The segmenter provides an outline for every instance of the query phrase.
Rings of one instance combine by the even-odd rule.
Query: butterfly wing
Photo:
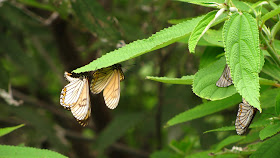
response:
[[[97,94],[101,92],[104,88],[103,95],[104,99],[106,104],[108,108],[113,109],[117,107],[119,101],[120,95],[120,83],[123,79],[124,81],[124,75],[122,71],[121,66],[120,64],[115,64],[115,65],[95,71],[93,75],[93,79],[91,83],[91,90],[93,94]]]
[[[255,111],[254,107],[250,105],[250,104],[245,101],[242,101],[244,102],[239,104],[239,108],[237,116],[235,123],[235,126],[237,134],[240,135],[244,134],[247,130],[247,129],[252,121],[255,114]]]
[[[90,100],[89,91],[88,79],[87,78],[83,78],[83,82],[85,84],[83,85],[81,94],[79,96],[78,100],[76,104],[70,108],[73,115],[82,126],[86,126],[88,124],[88,120],[91,114]]]
[[[66,79],[71,83],[68,84],[62,89],[60,97],[60,104],[66,108],[68,109],[77,103],[79,97],[81,93],[85,83],[79,78],[77,78],[71,77],[71,74],[66,72],[65,71],[65,75]]]
[[[75,119],[78,121],[80,125],[84,127],[88,125],[89,119],[91,115],[91,108],[90,105],[86,116],[83,120],[81,120]]]
[[[227,64],[226,65],[222,74],[218,81],[216,82],[216,86],[221,87],[227,87],[233,84],[232,81],[231,75],[230,73],[230,69]]]
[[[93,75],[93,80],[91,82],[90,88],[92,93],[95,94],[99,94],[106,86],[110,80],[113,74],[112,68],[108,67],[109,68],[105,68],[95,71]]]
[[[114,70],[113,71],[113,75],[112,73],[111,78],[109,82],[105,88],[103,94],[104,99],[106,104],[108,108],[113,109],[115,109],[117,107],[120,97],[120,80],[121,74],[120,70],[116,69]]]

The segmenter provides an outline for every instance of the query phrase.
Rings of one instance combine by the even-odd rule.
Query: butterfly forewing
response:
[[[66,108],[69,108],[76,104],[81,93],[82,93],[82,89],[85,83],[80,78],[76,78],[69,76],[72,74],[65,72],[65,76],[68,81],[70,81],[70,83],[68,84],[62,89],[60,99],[60,104]]]
[[[105,102],[108,108],[113,109],[115,109],[117,106],[119,101],[120,95],[120,74],[119,70],[115,69],[112,76],[110,81],[106,87],[105,88],[103,94]]]
[[[239,106],[237,117],[235,122],[235,126],[237,134],[240,135],[244,134],[247,130],[251,122],[252,121],[255,114],[255,108],[248,103],[244,100],[243,103],[240,103]]]
[[[111,69],[107,68],[103,68],[103,69],[96,71],[93,75],[93,79],[91,83],[91,92],[94,94],[99,94],[107,85],[111,78],[113,74],[113,71]]]
[[[227,64],[226,65],[222,74],[218,81],[216,82],[216,86],[221,87],[227,87],[233,84],[232,81],[231,75],[230,73],[230,69]]]

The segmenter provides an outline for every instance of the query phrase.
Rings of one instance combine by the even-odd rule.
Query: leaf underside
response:
[[[86,65],[75,70],[72,72],[79,73],[89,71],[93,71],[101,68],[110,66],[114,64],[122,62],[136,57],[151,51],[164,47],[188,36],[196,25],[204,16],[199,16],[201,17],[194,18],[190,20],[186,21],[183,22],[164,29],[158,32],[150,37],[146,39],[140,40],[135,41],[120,48],[116,50],[112,51],[93,61],[87,65]]]

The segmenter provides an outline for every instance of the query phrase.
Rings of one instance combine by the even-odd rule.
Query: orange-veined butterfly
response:
[[[216,82],[216,86],[221,87],[227,87],[233,84],[230,72],[230,69],[228,65],[226,63],[226,65],[222,74],[218,81]]]
[[[83,127],[87,125],[88,123],[89,118],[91,114],[91,109],[89,91],[89,85],[88,80],[86,76],[74,77],[73,78],[71,73],[65,72],[65,78],[71,83],[69,83],[62,89],[60,97],[60,104],[65,108],[71,111],[73,115],[80,124]]]
[[[256,109],[252,106],[243,98],[243,102],[239,104],[239,107],[237,117],[235,122],[235,126],[237,134],[240,135],[244,134],[247,130],[251,123],[255,115],[256,111]]]
[[[92,93],[94,94],[98,94],[99,93],[104,89],[103,94],[104,99],[106,104],[108,108],[113,109],[117,107],[119,101],[120,95],[120,83],[123,79],[124,81],[124,75],[120,64],[116,64],[109,67],[100,69],[93,72],[93,78],[91,82],[90,88]]]

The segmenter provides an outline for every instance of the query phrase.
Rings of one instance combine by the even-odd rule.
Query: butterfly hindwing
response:
[[[216,82],[216,86],[221,87],[227,87],[233,84],[230,72],[230,69],[227,64],[226,65],[222,74],[218,81]]]
[[[88,81],[85,77],[83,80],[85,83],[83,87],[82,93],[81,93],[77,102],[77,104],[75,104],[75,105],[71,107],[71,111],[73,115],[77,120],[81,120],[85,119],[85,118],[87,114],[89,110],[90,112],[90,99],[89,94]]]
[[[86,117],[82,120],[75,119],[78,121],[80,125],[84,127],[88,125],[89,119],[91,115],[91,107],[89,107]]]
[[[246,132],[252,121],[256,112],[255,108],[252,106],[247,102],[243,99],[243,102],[239,104],[239,107],[237,117],[235,123],[235,125],[236,131],[238,135],[242,135],[242,134],[246,133]]]
[[[111,79],[105,88],[103,92],[103,96],[106,104],[108,108],[113,109],[115,109],[117,106],[119,101],[120,95],[120,74],[119,70],[115,69],[111,78]]]

